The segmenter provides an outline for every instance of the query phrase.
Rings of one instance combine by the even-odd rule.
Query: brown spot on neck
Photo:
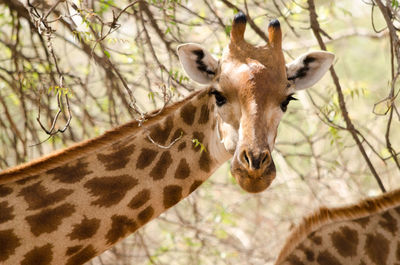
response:
[[[45,186],[41,185],[41,181],[37,183],[30,185],[32,186],[25,187],[19,192],[18,196],[22,196],[28,204],[29,206],[28,210],[34,210],[46,207],[52,205],[65,199],[69,195],[73,193],[73,189],[60,189],[56,191],[51,193],[46,190]]]
[[[153,179],[154,180],[159,180],[164,178],[167,171],[172,162],[173,162],[172,159],[171,155],[169,151],[164,151],[161,155],[159,160],[157,162],[153,169],[151,170],[150,175]]]
[[[41,247],[36,247],[24,255],[24,260],[22,260],[21,265],[46,265],[51,264],[51,262],[53,258],[53,253],[52,251],[53,245],[49,243]]]
[[[94,171],[90,171],[86,168],[88,168],[89,163],[78,160],[78,162],[74,165],[68,164],[52,169],[48,170],[46,173],[54,175],[54,180],[57,180],[63,183],[65,183],[70,184],[78,182],[82,179],[87,175],[93,172]]]
[[[199,161],[200,169],[208,173],[209,173],[211,169],[211,165],[212,161],[210,156],[208,152],[209,151],[203,151],[200,157]],[[206,149],[208,149],[207,147]]]
[[[150,130],[151,132],[149,136],[150,136],[152,140],[154,140],[157,144],[164,145],[168,139],[172,129],[173,129],[173,116],[171,115],[167,117],[163,125],[164,128],[162,128],[160,124],[157,124],[151,127]]]
[[[136,167],[138,169],[143,169],[150,165],[155,158],[158,152],[154,150],[146,148],[143,148],[137,160]]]
[[[150,198],[150,191],[149,189],[145,189],[141,191],[129,202],[128,207],[132,208],[133,209],[137,209],[144,205]]]
[[[208,104],[207,103],[205,104],[201,107],[200,116],[198,122],[200,124],[206,124],[209,120],[210,111],[209,110]]]
[[[180,179],[186,179],[190,174],[190,169],[189,165],[184,157],[180,161],[178,166],[175,172],[175,178]]]
[[[52,209],[46,209],[37,214],[31,215],[25,218],[29,225],[30,225],[31,231],[36,237],[44,233],[50,233],[56,230],[61,223],[63,219],[69,217],[75,212],[75,208],[72,204],[66,203]]]
[[[66,255],[69,256],[73,255],[74,254],[80,250],[81,248],[82,250],[83,245],[75,245],[77,246],[68,247],[66,251]]]
[[[129,145],[124,147],[121,147],[116,151],[110,154],[97,154],[97,157],[100,162],[104,164],[106,170],[111,171],[120,169],[125,167],[129,161],[130,157],[133,153],[135,148],[134,144]]]
[[[74,255],[69,258],[66,264],[67,265],[72,265],[83,264],[91,259],[97,254],[96,251],[92,245],[89,245]]]
[[[331,235],[331,239],[334,247],[338,252],[338,253],[344,257],[347,257],[356,256],[357,252],[357,247],[359,242],[358,235],[357,231],[346,226],[342,227],[341,227],[339,231],[333,232]]]
[[[343,265],[342,263],[338,261],[336,257],[334,257],[331,253],[327,251],[324,251],[320,253],[317,258],[317,261],[319,265]]]
[[[191,125],[193,124],[196,112],[196,107],[191,103],[189,102],[183,106],[180,112],[180,115],[182,119],[187,125]]]
[[[0,197],[4,197],[12,193],[13,189],[4,185],[0,185]]]
[[[180,201],[182,197],[182,187],[175,185],[168,185],[170,186],[166,186],[163,191],[163,202],[164,206],[166,209],[171,207]]]
[[[203,182],[204,181],[199,180],[195,180],[192,184],[190,188],[189,194],[190,193],[191,193],[197,189]]]
[[[98,197],[98,199],[90,203],[93,205],[97,205],[101,207],[109,207],[113,205],[118,204],[125,196],[127,192],[138,184],[138,180],[126,174],[124,175],[108,177],[99,177],[93,178],[88,181],[84,184],[84,187],[90,190],[90,194],[93,196]]]
[[[373,233],[375,234],[367,234],[367,237],[365,245],[365,252],[372,261],[376,264],[382,265],[386,264],[389,252],[389,244],[390,242],[382,235],[378,233]]]
[[[152,217],[154,214],[154,210],[152,206],[148,206],[148,207],[141,211],[138,215],[138,217],[137,217],[141,225],[143,225],[149,221]]]
[[[0,202],[0,224],[4,223],[13,219],[15,216],[13,213],[14,206],[9,206],[9,203],[5,201],[4,202]]]
[[[178,148],[178,152],[181,151],[186,148],[186,142],[183,142],[179,144]]]
[[[379,221],[379,223],[382,227],[383,228],[389,232],[394,236],[395,236],[398,230],[398,227],[397,220],[387,211],[381,215],[381,218],[384,220]]]
[[[135,221],[130,219],[126,216],[119,215],[115,215],[111,217],[112,223],[111,228],[108,232],[106,236],[107,242],[108,244],[112,244],[116,243],[119,239],[123,238],[126,234],[131,233],[133,233],[138,227]]]
[[[9,230],[0,230],[0,262],[6,261],[7,259],[15,253],[16,248],[17,248],[22,245],[21,244],[21,240],[15,234],[12,229],[7,229]]]
[[[77,239],[79,240],[83,240],[91,237],[95,235],[100,225],[100,220],[95,218],[89,219],[85,216],[84,217],[80,223],[78,224],[73,225],[74,228],[70,234],[68,234],[71,240]]]

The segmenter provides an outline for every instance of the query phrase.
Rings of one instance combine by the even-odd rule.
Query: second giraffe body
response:
[[[396,265],[400,264],[400,190],[396,190],[387,194],[365,200],[357,204],[345,207],[329,209],[327,208],[322,208],[314,214],[304,220],[292,233],[289,237],[277,260],[276,265]]]

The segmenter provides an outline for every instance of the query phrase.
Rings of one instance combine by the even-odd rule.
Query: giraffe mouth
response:
[[[276,176],[276,170],[274,162],[272,160],[270,165],[262,171],[256,170],[247,170],[242,167],[233,161],[231,165],[231,172],[234,177],[241,187],[246,191],[252,193],[258,193],[263,191],[268,188]]]

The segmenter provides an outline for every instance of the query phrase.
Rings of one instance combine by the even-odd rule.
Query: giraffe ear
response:
[[[312,86],[323,77],[332,64],[335,56],[331,52],[318,51],[316,52],[310,52],[302,55],[292,62],[286,65],[287,69],[287,74],[288,80],[293,81],[295,85],[295,90],[301,90]]]
[[[179,45],[177,49],[178,56],[182,66],[185,71],[190,78],[195,81],[201,84],[210,84],[216,76],[218,68],[218,61],[206,50],[202,46],[198,44],[192,43],[186,43],[188,44]]]

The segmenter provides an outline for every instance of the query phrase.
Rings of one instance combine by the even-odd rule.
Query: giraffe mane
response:
[[[17,181],[53,168],[55,167],[80,158],[89,153],[109,145],[157,122],[183,105],[201,92],[205,93],[209,89],[203,89],[194,92],[180,101],[168,106],[158,115],[152,117],[152,114],[157,113],[158,109],[145,116],[146,120],[140,128],[139,125],[139,121],[134,120],[107,131],[103,134],[94,138],[78,143],[66,148],[54,152],[48,155],[31,161],[5,170],[0,173],[0,185],[3,184]]]
[[[378,196],[362,200],[358,203],[345,206],[332,208],[322,207],[303,219],[300,224],[295,227],[287,239],[275,263],[276,264],[280,264],[293,250],[300,243],[311,233],[326,225],[337,222],[361,218],[384,211],[393,207],[400,203],[400,189]]]

